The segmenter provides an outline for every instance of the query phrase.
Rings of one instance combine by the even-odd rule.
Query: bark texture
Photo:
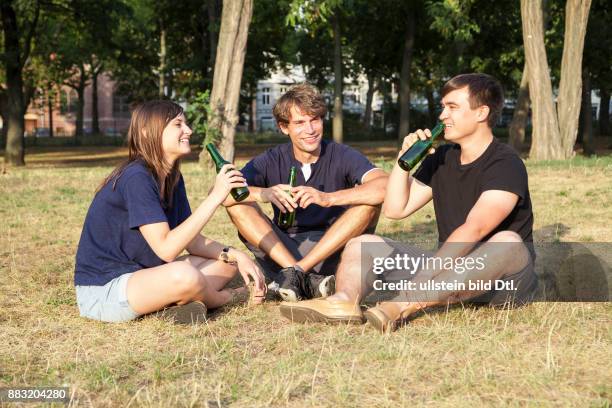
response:
[[[608,90],[602,89],[601,94],[599,116],[598,120],[599,122],[599,134],[603,136],[610,136],[609,129],[609,114],[610,94]]]
[[[532,141],[529,157],[539,160],[555,159],[563,154],[559,143],[560,135],[557,119],[556,107],[553,102],[553,95],[551,81],[545,47],[544,40],[542,0],[521,0],[521,12],[526,64],[528,68],[528,79],[530,96],[532,103]]]
[[[333,127],[333,140],[338,143],[343,143],[343,87],[342,62],[341,33],[340,23],[338,17],[334,15],[333,22],[334,50],[334,111],[332,127]]]
[[[530,156],[536,160],[565,159],[572,157],[574,153],[573,149],[576,141],[580,108],[582,81],[582,57],[587,23],[591,0],[566,0],[564,44],[557,107],[553,102],[553,95],[544,41],[542,0],[521,0],[521,12],[526,61],[529,68],[528,80],[533,114],[532,119],[533,129]]]
[[[557,107],[561,140],[562,158],[572,157],[577,136],[580,111],[581,107],[582,77],[582,61],[585,37],[591,0],[566,0],[564,46],[561,67],[561,75]]]
[[[521,150],[525,143],[525,134],[530,104],[528,73],[528,66],[525,62],[519,91],[512,120],[509,126],[509,144],[519,151]]]
[[[409,132],[410,128],[409,120],[410,106],[410,73],[414,43],[414,15],[411,11],[408,15],[407,28],[405,37],[402,64],[400,75],[399,96],[400,112],[399,117],[398,142],[400,143]]]
[[[252,16],[253,0],[235,0],[224,2],[223,6],[220,31],[216,57],[213,85],[211,96],[211,104],[214,116],[210,121],[211,127],[219,130],[222,136],[219,148],[221,153],[226,160],[233,161],[235,151],[234,146],[235,128],[238,122],[238,103],[248,35],[248,30]],[[200,157],[200,162],[207,162],[206,151],[204,150]]]

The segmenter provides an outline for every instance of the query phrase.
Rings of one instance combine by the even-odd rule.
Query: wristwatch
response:
[[[219,256],[219,260],[232,265],[236,264],[236,261],[232,259],[230,259],[229,253],[230,249],[233,249],[233,247],[229,246],[225,246]]]

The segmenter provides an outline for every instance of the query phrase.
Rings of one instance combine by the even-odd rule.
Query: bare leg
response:
[[[349,208],[335,221],[309,253],[296,263],[305,271],[308,271],[344,246],[352,238],[358,236],[364,232],[369,226],[376,225],[380,211],[380,207],[367,205],[357,205]]]
[[[368,273],[367,279],[372,279],[368,271],[363,270],[362,265],[362,244],[371,242],[384,243],[384,239],[375,235],[367,234],[351,239],[347,244],[341,256],[341,260],[336,275],[336,291],[334,295],[330,296],[330,299],[358,302],[367,295],[371,287],[365,279],[364,274]],[[364,259],[364,264],[372,265],[371,259]],[[388,254],[377,254],[377,256],[386,256],[392,252],[391,247]],[[365,256],[372,258],[373,254],[363,254]]]
[[[237,272],[235,267],[219,261],[190,256],[183,260],[179,260],[156,267],[141,270],[134,273],[127,282],[127,296],[131,307],[139,314],[151,313],[171,304],[184,304],[194,301],[202,301],[210,308],[220,307],[232,298],[231,292],[222,289]]]
[[[517,272],[527,266],[530,255],[519,235],[510,231],[503,231],[494,235],[489,241],[470,253],[469,257],[485,259],[483,269],[473,268],[462,274],[447,270],[436,272],[425,271],[417,274],[412,281],[417,285],[422,282],[431,281],[435,283],[456,281],[463,282],[467,285],[467,281],[492,282],[503,277]],[[401,294],[395,302],[385,302],[378,305],[386,311],[389,316],[399,316],[406,317],[418,311],[428,307],[451,304],[471,299],[487,291],[484,290],[440,291],[415,290]],[[499,243],[507,243],[507,245],[499,245]]]
[[[257,204],[237,204],[226,208],[230,217],[240,233],[249,243],[258,247],[283,268],[295,265],[297,261],[292,254],[285,246],[272,228],[269,220],[261,210]]]

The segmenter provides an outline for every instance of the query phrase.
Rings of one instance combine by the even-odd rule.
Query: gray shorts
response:
[[[80,314],[83,317],[106,322],[123,322],[133,320],[141,315],[134,311],[128,303],[127,294],[127,283],[132,273],[126,273],[112,280],[103,286],[84,286],[80,285],[76,286],[76,296]]]
[[[313,249],[312,248],[321,240],[326,231],[317,230],[293,233],[288,233],[270,221],[274,231],[285,246],[292,254],[296,260],[300,260]],[[262,250],[248,242],[239,234],[241,240],[253,254],[257,262],[262,269],[267,280],[279,282],[280,277],[279,273],[282,268]],[[323,275],[334,275],[340,260],[341,248],[329,257],[315,266],[312,271],[315,273]]]
[[[532,302],[537,291],[538,281],[535,271],[533,258],[531,257],[528,266],[517,272],[503,277],[497,280],[511,283],[514,290],[490,290],[470,299],[466,303],[485,304],[492,306],[499,306],[511,304],[515,306],[521,306]],[[407,254],[411,257],[420,257],[429,258],[434,256],[434,252],[418,248],[417,246],[396,241],[386,238],[382,239],[386,242],[379,247],[374,247],[374,256],[393,257],[397,254]],[[407,276],[404,271],[398,271],[392,270],[384,273],[382,277],[384,281],[394,281],[404,279],[412,279],[413,276]]]

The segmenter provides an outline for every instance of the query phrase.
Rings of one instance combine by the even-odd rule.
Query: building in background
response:
[[[78,98],[77,91],[67,86],[62,86],[59,91],[52,99],[52,109],[49,109],[49,103],[46,93],[39,94],[31,102],[24,117],[26,137],[37,135],[44,138],[50,134],[49,129],[52,123],[54,136],[73,136],[75,132]],[[98,78],[98,117],[100,132],[114,136],[121,134],[126,135],[129,125],[131,111],[128,103],[128,98],[115,92],[115,83],[107,74],[101,74]],[[86,86],[84,98],[84,135],[91,134],[93,119],[92,85],[90,84]],[[49,114],[52,110],[52,121]]]

